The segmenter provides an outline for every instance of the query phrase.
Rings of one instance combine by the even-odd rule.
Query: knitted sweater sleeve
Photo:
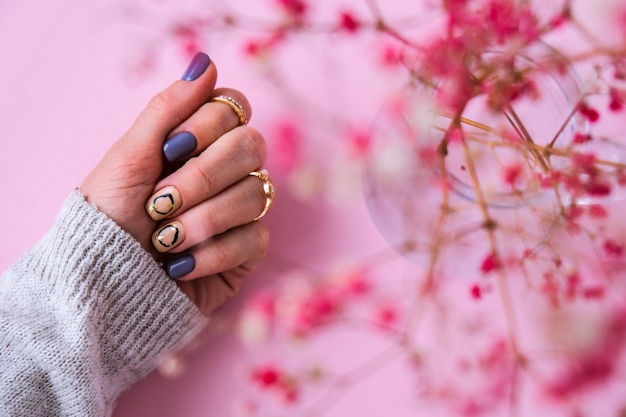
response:
[[[149,373],[165,356],[180,348],[202,329],[206,321],[203,315],[175,285],[146,251],[115,223],[86,201],[78,191],[74,191],[67,199],[56,221],[44,238],[11,267],[0,279],[0,416],[109,416],[119,394],[131,384]]]

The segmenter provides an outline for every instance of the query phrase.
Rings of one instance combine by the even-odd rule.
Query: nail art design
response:
[[[160,190],[151,197],[146,204],[146,209],[148,213],[153,220],[160,220],[172,213],[180,207],[182,201],[180,193],[174,186],[169,186]]]
[[[181,79],[187,81],[193,81],[200,77],[206,70],[210,64],[210,60],[209,56],[204,53],[200,52],[195,55],[195,56],[186,70]]]
[[[171,279],[177,279],[182,277],[188,274],[195,269],[195,259],[193,255],[188,254],[175,259],[166,265],[166,270]]]
[[[159,252],[167,252],[176,246],[184,240],[184,230],[179,222],[174,222],[164,226],[154,233],[153,238],[153,244]]]
[[[149,208],[149,211],[153,212],[159,215],[165,215],[169,214],[172,210],[174,206],[174,200],[172,194],[168,193],[159,196],[155,198]]]
[[[166,158],[169,162],[175,162],[192,153],[197,148],[197,140],[194,135],[189,132],[179,132],[167,140],[163,145],[163,151]]]

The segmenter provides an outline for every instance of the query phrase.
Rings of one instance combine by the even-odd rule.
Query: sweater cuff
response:
[[[113,397],[137,380],[145,376],[167,356],[181,348],[202,330],[208,320],[177,286],[148,252],[129,234],[93,205],[87,202],[82,194],[76,190],[68,197],[56,222],[40,246],[44,250],[37,267],[47,276],[57,281],[55,287],[66,292],[64,297],[81,318],[85,331],[98,341],[105,379],[110,378],[108,386],[115,392],[108,393]]]

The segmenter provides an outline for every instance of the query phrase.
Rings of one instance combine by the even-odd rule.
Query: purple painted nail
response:
[[[176,134],[166,141],[163,146],[163,151],[166,158],[169,162],[175,162],[192,153],[197,148],[197,141],[194,135],[188,132],[181,132]]]
[[[166,269],[168,274],[172,279],[176,279],[180,278],[189,273],[195,269],[195,259],[192,254],[187,254],[176,259],[172,261],[166,265]]]
[[[200,77],[206,70],[210,64],[210,60],[209,56],[204,53],[200,52],[195,55],[195,56],[186,70],[182,77],[182,80],[189,81],[193,81]]]

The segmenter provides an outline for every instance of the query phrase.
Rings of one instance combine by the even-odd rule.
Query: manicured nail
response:
[[[182,80],[189,81],[193,81],[200,77],[206,70],[210,64],[210,60],[209,56],[204,53],[200,52],[195,55],[195,56],[186,70],[182,77]]]
[[[197,141],[194,135],[188,132],[181,132],[176,134],[166,141],[163,146],[163,151],[166,158],[169,162],[175,162],[192,153],[197,148]]]
[[[182,202],[181,193],[173,186],[167,186],[157,192],[149,198],[145,206],[148,213],[153,220],[161,220],[178,209]]]
[[[174,248],[184,241],[185,237],[185,232],[184,228],[180,222],[176,221],[159,228],[152,236],[152,241],[155,248],[160,252],[167,252]]]
[[[195,269],[195,259],[193,255],[189,254],[180,257],[170,262],[166,266],[166,270],[169,276],[173,279],[177,279],[182,277],[186,275]]]

